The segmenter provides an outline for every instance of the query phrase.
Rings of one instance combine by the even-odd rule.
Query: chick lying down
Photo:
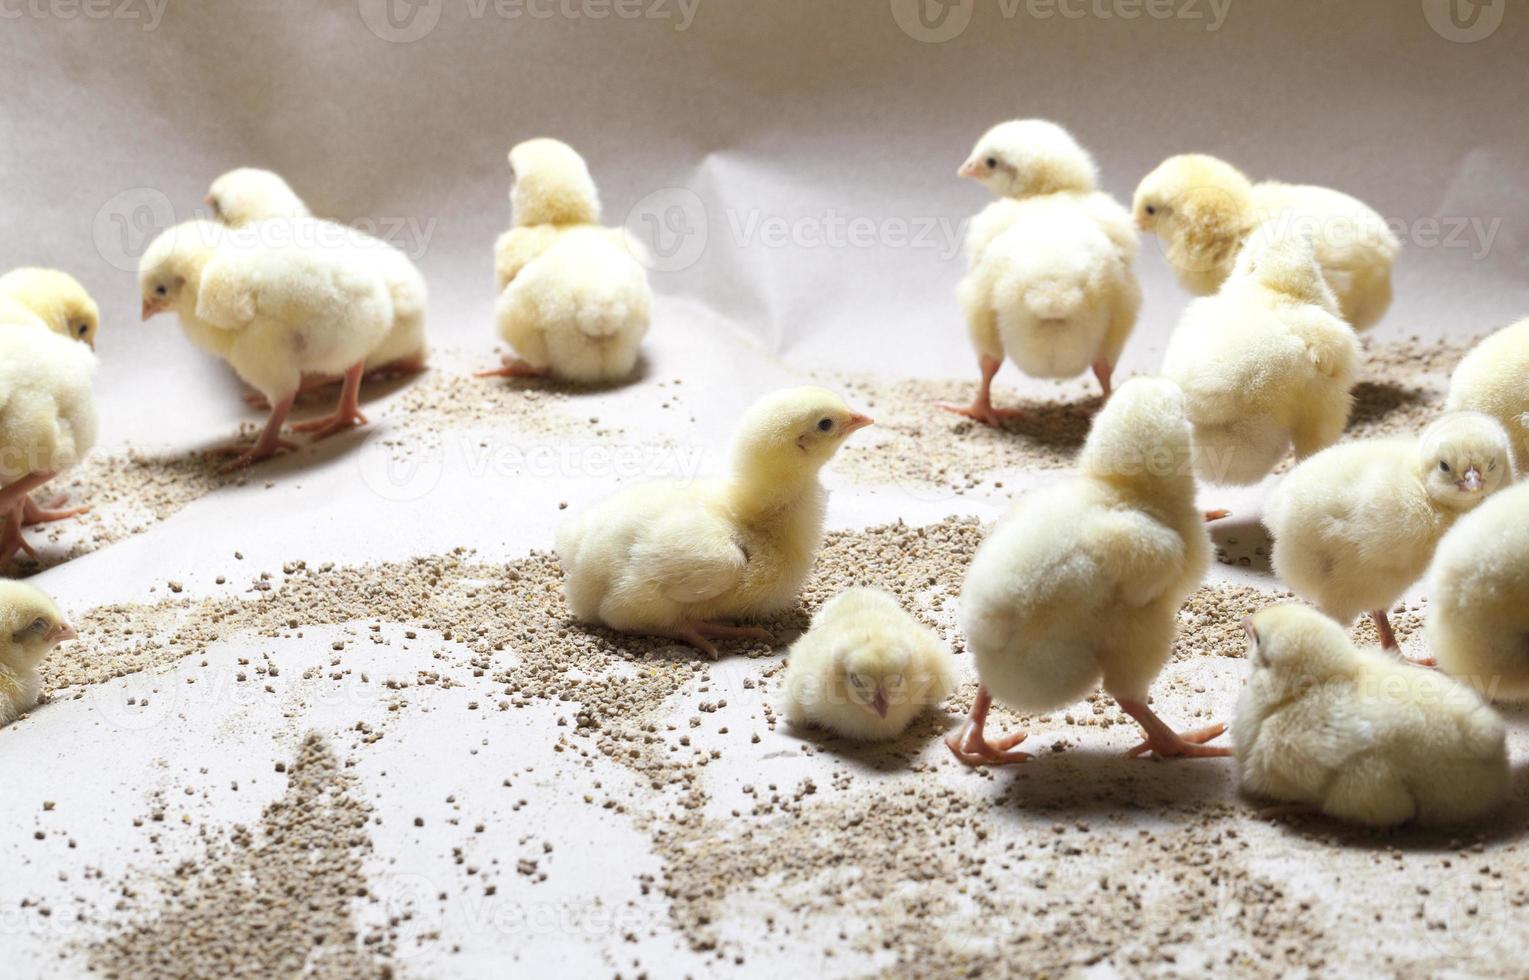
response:
[[[889,594],[865,588],[851,588],[825,605],[814,619],[811,629],[792,646],[785,675],[784,713],[793,726],[822,728],[847,738],[869,741],[890,739],[902,733],[915,718],[943,701],[955,686],[950,652],[935,633],[901,608]]]

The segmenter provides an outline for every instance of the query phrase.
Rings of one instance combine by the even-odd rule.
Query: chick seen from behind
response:
[[[989,741],[983,730],[993,698],[1021,711],[1047,711],[1079,700],[1101,685],[1143,728],[1147,737],[1130,755],[1221,756],[1231,750],[1204,745],[1226,729],[1222,724],[1178,735],[1147,706],[1148,688],[1170,656],[1179,608],[1204,577],[1211,554],[1202,513],[1196,509],[1189,429],[1178,388],[1165,380],[1140,378],[1125,383],[1097,416],[1079,459],[1079,477],[1024,495],[978,549],[962,587],[960,620],[981,681],[967,726],[947,741],[954,755],[968,766],[1026,761],[1031,757],[1015,749],[1024,733]]]
[[[1237,266],[1216,295],[1195,300],[1186,309],[1165,350],[1163,374],[1184,389],[1187,415],[1194,429],[1196,473],[1209,483],[1252,484],[1266,477],[1292,449],[1300,460],[1338,441],[1349,419],[1360,354],[1358,340],[1336,314],[1333,298],[1320,274],[1310,238],[1269,225],[1250,238],[1238,258]]]
[[[1264,522],[1273,537],[1272,565],[1282,581],[1346,627],[1362,612],[1370,612],[1386,650],[1399,649],[1386,610],[1424,574],[1440,540],[1459,517],[1513,480],[1512,457],[1505,433],[1496,421],[1479,413],[1450,413],[1435,421],[1418,440],[1382,439],[1346,443],[1329,448],[1299,465],[1271,492],[1264,510]]]
[[[518,144],[508,156],[515,181],[513,191],[514,225],[496,244],[497,321],[502,338],[516,351],[497,369],[480,373],[479,377],[550,377],[581,384],[602,384],[623,381],[635,371],[639,347],[650,323],[652,298],[640,247],[620,228],[601,228],[599,195],[583,159],[567,144],[543,137]]]
[[[662,636],[690,644],[716,658],[713,638],[770,638],[763,630],[722,624],[718,620],[756,617],[784,610],[796,599],[822,538],[826,495],[817,476],[848,435],[872,423],[829,391],[808,387],[782,390],[762,398],[747,411],[734,433],[732,472],[724,478],[690,482],[657,481],[630,488],[570,518],[558,529],[557,546],[569,605],[577,619],[623,632]]]
[[[1107,399],[1110,393],[1112,373],[1136,321],[1142,295],[1132,268],[1138,241],[1125,208],[1097,189],[1097,171],[1091,158],[1062,127],[1044,120],[1019,120],[998,124],[980,139],[958,175],[978,181],[999,197],[973,220],[965,241],[969,271],[957,290],[982,377],[971,405],[941,403],[940,407],[994,427],[1020,411],[993,407],[990,387],[1006,356],[1031,377],[1068,378],[1092,369]]]
[[[897,737],[920,714],[947,698],[954,686],[950,652],[936,634],[902,609],[890,595],[868,588],[851,588],[830,601],[815,615],[811,629],[792,646],[784,679],[786,716],[795,726],[817,726],[847,738],[871,741]]]
[[[6,726],[31,709],[38,701],[42,688],[39,665],[58,644],[76,637],[76,632],[65,620],[53,601],[36,587],[20,582],[0,580],[0,727]]]
[[[1355,649],[1342,627],[1311,609],[1293,604],[1266,608],[1243,622],[1249,636],[1250,678],[1240,698],[1233,730],[1241,784],[1250,793],[1283,803],[1276,812],[1317,812],[1370,827],[1391,827],[1410,822],[1427,825],[1469,821],[1499,808],[1507,795],[1509,776],[1503,721],[1468,687],[1438,672],[1411,667],[1376,649]]]

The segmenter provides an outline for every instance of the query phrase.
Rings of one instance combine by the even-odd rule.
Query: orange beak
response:
[[[75,629],[69,623],[61,623],[52,630],[45,638],[48,642],[57,643],[77,639],[78,635]]]
[[[959,169],[957,174],[959,178],[968,179],[977,179],[983,174],[984,170],[983,166],[979,161],[973,160],[967,160]]]
[[[844,435],[846,436],[858,430],[874,424],[874,420],[865,415],[859,414],[854,414],[849,418],[844,427]]]
[[[889,704],[884,691],[879,686],[871,703],[871,706],[879,716],[884,719],[887,715]]]
[[[1463,477],[1456,485],[1461,489],[1468,492],[1480,491],[1484,486],[1484,480],[1480,470],[1473,466],[1468,468]]]
[[[142,309],[141,318],[143,322],[146,322],[155,316],[165,311],[165,305],[145,299],[142,303]]]

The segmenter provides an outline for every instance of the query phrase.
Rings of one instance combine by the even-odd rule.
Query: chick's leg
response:
[[[1424,658],[1420,659],[1408,657],[1403,654],[1390,623],[1386,610],[1382,609],[1373,611],[1369,614],[1375,626],[1381,642],[1382,648],[1415,665],[1425,667],[1436,667],[1438,662],[1433,658]]]
[[[367,424],[367,419],[359,409],[359,393],[362,375],[364,371],[364,362],[358,362],[346,371],[338,405],[330,416],[294,424],[293,429],[300,432],[311,433],[315,442],[357,426]]]
[[[226,451],[237,454],[234,458],[220,468],[220,473],[229,473],[274,456],[284,450],[296,450],[297,444],[281,438],[280,433],[283,425],[292,408],[297,394],[295,390],[273,405],[265,426],[255,443],[247,449],[241,450],[236,447]]]
[[[366,372],[362,380],[369,381],[388,380],[413,376],[422,373],[426,368],[425,356],[421,354],[416,354],[381,365]]]
[[[26,541],[22,534],[22,508],[18,505],[5,512],[5,516],[0,524],[0,567],[7,566],[19,551],[23,551],[30,557],[36,557],[36,552]]]
[[[521,358],[504,356],[500,368],[475,373],[475,378],[486,378],[545,377],[550,376],[550,368],[537,368]]]
[[[22,506],[22,523],[27,526],[67,519],[87,513],[91,507],[83,506],[66,509],[55,509],[67,501],[67,495],[60,495],[50,502],[47,508],[43,508],[32,501],[30,497],[24,498]]]
[[[1108,361],[1101,358],[1092,364],[1092,369],[1102,388],[1103,399],[1107,401],[1112,393],[1112,387],[1111,383],[1113,370],[1113,365]]]
[[[984,732],[987,716],[991,707],[991,697],[985,685],[979,685],[970,717],[957,732],[946,739],[947,746],[961,763],[970,767],[986,765],[1004,765],[1031,761],[1034,757],[1022,751],[1013,751],[1014,747],[1026,740],[1027,734],[1022,732],[992,740],[987,739]]]
[[[15,509],[19,516],[26,503],[29,494],[55,476],[55,471],[33,471],[0,489],[0,513],[8,514]]]
[[[994,378],[1002,366],[1000,359],[985,355],[980,358],[981,381],[974,402],[970,405],[947,402],[935,402],[938,408],[973,419],[991,427],[998,427],[1003,419],[1017,417],[1023,414],[1020,409],[998,409],[991,404],[991,387]]]
[[[1143,728],[1147,739],[1127,752],[1128,757],[1137,757],[1149,752],[1161,757],[1219,757],[1233,755],[1233,750],[1228,747],[1212,747],[1204,744],[1225,732],[1227,726],[1219,724],[1181,734],[1175,732],[1152,711],[1145,702],[1117,698],[1120,707],[1134,718]]]
[[[688,644],[705,653],[713,660],[717,660],[719,656],[717,649],[710,641],[716,639],[752,639],[767,642],[773,642],[773,635],[768,631],[761,628],[733,626],[701,622],[681,624],[666,631],[660,631],[654,634]]]

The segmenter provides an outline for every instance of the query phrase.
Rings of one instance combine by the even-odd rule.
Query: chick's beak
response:
[[[874,420],[864,414],[852,414],[843,427],[843,434],[846,436],[858,430],[874,424]]]
[[[142,321],[146,322],[155,316],[163,312],[165,308],[163,304],[158,303],[145,299],[142,303]]]
[[[1256,639],[1256,633],[1251,616],[1244,616],[1241,620],[1241,625],[1247,636],[1250,640]]]
[[[887,715],[889,704],[885,691],[878,686],[870,706],[875,710],[879,717],[885,718]]]
[[[1472,466],[1467,469],[1463,477],[1457,484],[1460,489],[1467,492],[1477,492],[1484,488],[1484,479],[1478,467]]]
[[[44,639],[51,643],[58,643],[70,640],[77,639],[78,635],[75,629],[69,623],[60,623],[51,630]]]
[[[981,164],[977,161],[973,159],[965,162],[959,169],[957,174],[959,178],[970,179],[976,179],[981,176],[982,170]]]

